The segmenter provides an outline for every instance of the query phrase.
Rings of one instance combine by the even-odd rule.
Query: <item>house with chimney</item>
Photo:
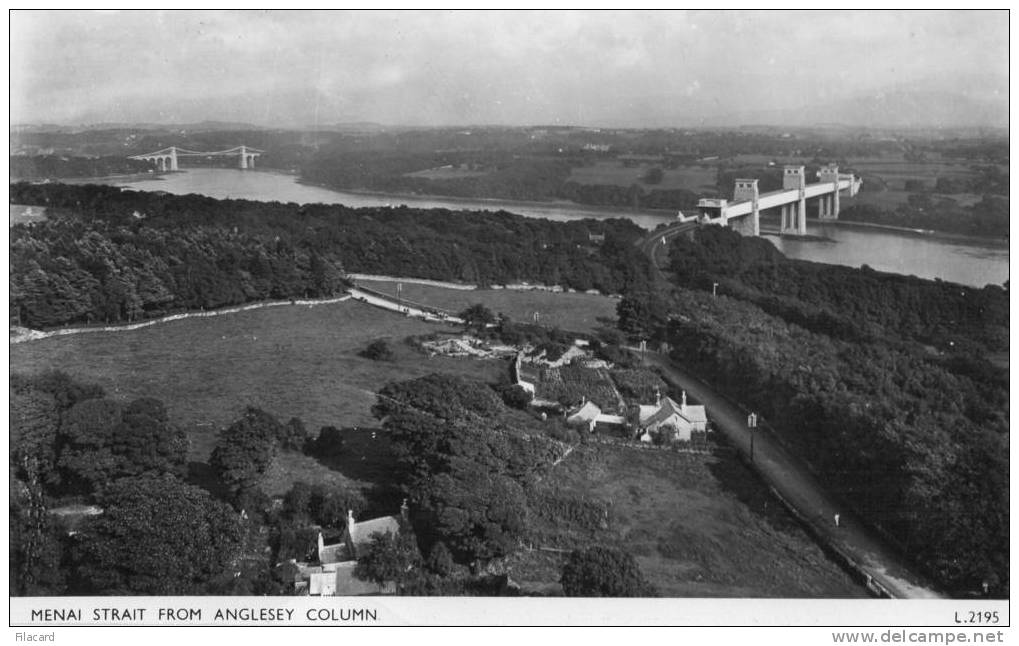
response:
[[[403,500],[399,516],[385,516],[357,522],[352,511],[348,510],[344,531],[338,543],[325,544],[323,534],[319,531],[317,554],[318,564],[296,563],[295,589],[298,593],[313,596],[353,596],[371,594],[387,594],[395,591],[390,583],[381,588],[373,583],[357,579],[353,574],[358,558],[364,555],[369,548],[374,536],[389,533],[396,535],[409,529],[407,500]]]
[[[704,405],[689,405],[685,391],[682,392],[680,404],[668,396],[662,396],[659,390],[654,405],[638,405],[631,408],[630,419],[636,438],[643,442],[665,444],[676,442],[688,442],[703,438],[707,431],[707,417]]]

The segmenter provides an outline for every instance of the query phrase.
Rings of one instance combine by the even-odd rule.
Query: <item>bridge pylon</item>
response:
[[[794,202],[782,206],[781,234],[806,235],[806,180],[804,166],[800,165],[786,165],[783,171],[783,190],[798,190],[798,199]]]
[[[743,236],[760,236],[759,195],[758,179],[748,178],[735,179],[735,184],[733,196],[733,202],[751,201],[751,217],[732,220],[731,226]]]
[[[840,177],[837,163],[833,163],[821,168],[818,172],[817,175],[821,183],[828,183],[833,184],[833,190],[831,195],[822,196],[819,205],[819,219],[837,219],[840,211],[840,198],[839,181]]]

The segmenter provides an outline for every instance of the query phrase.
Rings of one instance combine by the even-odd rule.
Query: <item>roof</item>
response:
[[[664,397],[658,406],[639,406],[639,424],[645,426],[663,422],[673,415],[677,415],[692,423],[707,423],[707,418],[704,406],[681,406],[669,397]]]
[[[389,532],[396,536],[400,531],[400,522],[398,517],[394,516],[387,516],[354,523],[350,528],[350,539],[353,543],[355,548],[368,545],[371,541],[372,534],[383,534]]]
[[[596,419],[601,413],[601,409],[591,401],[587,401],[575,411],[569,414],[567,418],[567,423],[576,422],[583,422],[588,423]]]
[[[348,552],[346,544],[342,542],[331,545],[324,545],[320,550],[319,559],[321,563],[326,564],[341,562],[350,560],[354,558]]]

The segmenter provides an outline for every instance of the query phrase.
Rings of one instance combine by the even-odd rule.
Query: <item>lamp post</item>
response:
[[[758,418],[756,413],[752,412],[748,415],[748,430],[750,437],[750,459],[752,463],[754,462],[755,450],[754,444],[755,432],[757,425]]]
[[[712,289],[712,293],[713,297],[717,297],[717,291],[718,283],[714,281]]]

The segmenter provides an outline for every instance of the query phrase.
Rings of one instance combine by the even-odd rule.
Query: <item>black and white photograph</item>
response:
[[[11,639],[59,641],[61,627],[524,625],[823,626],[819,642],[999,642],[1010,623],[1009,268],[1009,10],[69,10],[9,11],[9,579]]]

